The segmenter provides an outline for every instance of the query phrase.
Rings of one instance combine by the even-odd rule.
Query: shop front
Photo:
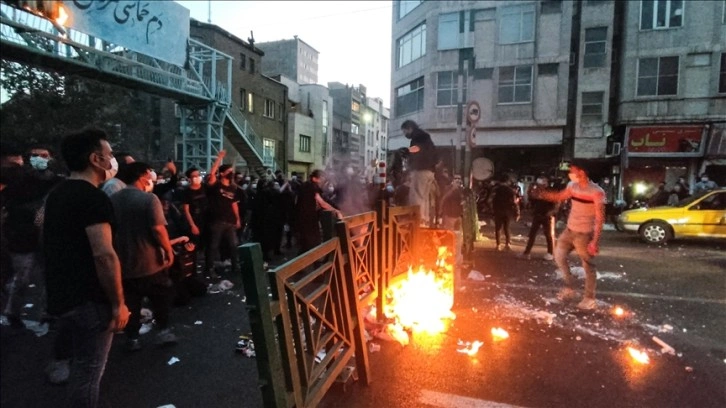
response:
[[[661,183],[665,182],[666,189],[670,190],[680,177],[684,177],[687,183],[692,186],[696,181],[704,156],[708,126],[700,124],[694,125],[631,126],[626,129],[624,143],[625,149],[621,154],[621,161],[620,184],[622,188],[618,198],[644,199],[655,193]]]

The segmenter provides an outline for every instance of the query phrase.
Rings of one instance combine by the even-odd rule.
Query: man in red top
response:
[[[596,277],[596,271],[591,261],[599,250],[599,242],[602,232],[605,215],[605,192],[596,184],[589,179],[587,172],[581,165],[571,163],[568,175],[571,181],[564,190],[558,192],[548,191],[540,191],[535,193],[533,198],[560,202],[571,198],[571,208],[567,223],[567,227],[558,238],[554,255],[555,261],[562,272],[565,282],[565,287],[558,293],[558,298],[563,301],[575,298],[576,294],[572,288],[574,284],[574,278],[571,273],[567,258],[570,252],[574,249],[580,258],[586,274],[585,279],[585,290],[583,300],[578,304],[578,308],[585,310],[591,310],[597,307],[595,299]]]

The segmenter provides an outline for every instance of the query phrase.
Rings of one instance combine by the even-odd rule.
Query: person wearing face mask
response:
[[[131,164],[136,160],[128,153],[124,152],[114,153],[114,162],[111,171],[113,174],[102,184],[101,188],[103,192],[110,196],[126,187],[126,184],[121,181],[121,177],[123,177],[127,165]]]
[[[216,262],[220,261],[221,256],[220,252],[221,244],[226,246],[226,252],[231,258],[232,273],[238,272],[239,265],[236,248],[238,244],[236,231],[241,228],[241,218],[236,195],[237,188],[234,182],[234,168],[228,164],[220,165],[227,152],[222,150],[215,161],[209,175],[207,186],[208,212],[207,216],[208,242],[205,253],[205,268],[208,275],[214,279],[219,277],[214,268]],[[219,169],[219,177],[215,174]]]
[[[74,381],[70,384],[70,406],[94,407],[98,405],[100,384],[115,331],[123,330],[129,318],[121,282],[121,264],[112,243],[112,225],[115,221],[113,207],[108,196],[97,187],[109,177],[113,155],[106,133],[98,129],[89,128],[63,137],[61,152],[71,175],[49,193],[46,200],[43,230],[43,254],[46,261],[46,285],[49,315],[57,316],[60,330],[68,332],[71,339],[69,352],[73,360]]]
[[[162,204],[158,197],[153,193],[154,185],[151,166],[141,162],[135,162],[129,165],[122,180],[128,186],[110,197],[117,220],[114,236],[114,244],[121,263],[124,292],[131,316],[125,331],[127,339],[126,346],[129,351],[135,351],[141,348],[139,336],[141,310],[143,298],[148,297],[151,302],[158,331],[156,338],[158,344],[176,343],[177,339],[169,326],[169,313],[174,294],[172,283],[168,271],[173,262],[174,254],[167,230]]]
[[[530,184],[527,194],[530,198],[530,202],[532,211],[532,223],[530,228],[528,241],[524,251],[519,257],[530,259],[530,254],[540,227],[541,227],[546,240],[547,252],[543,258],[546,260],[554,260],[553,256],[555,229],[555,215],[558,209],[557,203],[531,197],[536,196],[538,190],[549,188],[549,179],[543,175],[537,178],[536,183]]]
[[[700,181],[695,184],[693,190],[693,194],[695,195],[699,194],[716,189],[719,186],[713,181],[709,177],[706,173],[702,173],[700,177]]]
[[[185,172],[190,181],[189,186],[184,190],[182,198],[182,211],[187,222],[188,230],[187,234],[195,245],[197,249],[204,248],[206,245],[205,233],[207,212],[208,204],[206,188],[202,185],[202,177],[200,172],[196,167],[191,167]]]
[[[599,251],[599,244],[605,217],[605,192],[596,184],[590,180],[584,164],[578,163],[571,163],[568,175],[570,181],[565,189],[557,192],[544,189],[532,192],[533,198],[556,202],[561,202],[569,199],[571,203],[566,229],[558,237],[554,255],[555,261],[563,275],[565,286],[557,295],[558,299],[563,302],[574,299],[578,296],[573,289],[575,279],[571,273],[567,257],[571,251],[575,250],[581,260],[585,275],[585,287],[583,299],[577,306],[580,310],[592,310],[597,308],[595,297],[596,279],[597,277],[595,267],[592,261]]]
[[[48,168],[52,159],[51,150],[45,146],[35,145],[28,150],[28,165],[18,166],[13,169],[3,169],[4,176],[8,176],[8,188],[3,191],[4,208],[7,212],[2,232],[8,243],[9,256],[13,274],[7,286],[7,298],[3,311],[13,327],[25,327],[19,316],[25,303],[29,286],[34,283],[42,295],[36,309],[45,314],[44,270],[40,244],[40,236],[42,227],[44,198],[52,188],[63,180]]]

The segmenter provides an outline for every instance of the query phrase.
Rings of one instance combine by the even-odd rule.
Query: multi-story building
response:
[[[429,132],[446,162],[454,168],[460,160],[455,150],[464,142],[461,106],[471,99],[479,102],[482,111],[472,156],[492,158],[497,171],[514,170],[522,175],[551,170],[562,160],[582,158],[592,161],[594,179],[611,174],[624,183],[638,179],[669,182],[682,174],[692,179],[701,171],[711,169],[712,176],[725,173],[718,165],[726,159],[725,143],[726,91],[725,59],[726,29],[726,1],[645,0],[624,2],[608,0],[581,0],[572,2],[554,1],[396,1],[392,18],[392,125],[389,150],[409,144],[398,128],[404,120],[413,119]]]
[[[318,60],[319,52],[296,36],[292,39],[260,43],[255,45],[264,52],[265,57],[262,61],[262,72],[266,75],[273,77],[278,75],[282,75],[292,79],[296,82],[302,84],[317,84],[318,80]]]
[[[623,185],[639,181],[655,185],[664,180],[669,186],[680,176],[686,176],[692,186],[700,172],[707,171],[720,186],[726,185],[726,1],[643,0],[638,2],[623,2],[623,16],[619,61],[620,79],[617,90],[616,140],[622,143],[621,162]],[[604,7],[586,4],[582,7]]]
[[[361,144],[362,149],[361,153],[365,163],[367,164],[374,160],[386,160],[386,156],[388,136],[388,123],[390,115],[389,109],[383,106],[383,102],[381,98],[377,98],[367,97],[365,105],[363,107],[363,114],[361,124],[361,130],[364,137],[364,143]]]
[[[261,73],[260,69],[265,53],[254,44],[243,40],[218,26],[191,19],[190,36],[234,58],[235,65],[232,69],[232,87],[230,91],[232,99],[231,113],[225,123],[225,150],[237,152],[236,163],[240,168],[247,166],[246,162],[251,154],[246,140],[251,140],[262,157],[262,165],[272,169],[284,168],[287,156],[286,149],[287,121],[286,104],[288,99],[286,86],[279,82]],[[219,79],[226,79],[226,72],[218,72]],[[234,125],[229,118],[230,116],[239,118]],[[246,139],[238,133],[245,132]],[[260,169],[250,168],[247,170],[256,171]],[[236,159],[231,154],[230,159]]]
[[[289,105],[287,109],[288,132],[287,137],[287,166],[288,172],[296,171],[304,179],[312,170],[325,168],[331,155],[331,146],[332,128],[330,124],[333,113],[333,100],[325,86],[316,84],[299,84],[290,78],[279,76],[275,78],[288,87]]]
[[[364,141],[361,128],[363,104],[366,100],[366,88],[362,85],[355,87],[336,82],[329,82],[328,86],[330,93],[334,100],[333,125],[332,165],[336,166],[341,163],[349,164],[360,170],[366,165],[361,154],[361,145]]]
[[[405,120],[412,119],[430,133],[440,152],[440,156],[449,168],[460,170],[461,152],[466,124],[462,122],[462,107],[470,100],[479,102],[481,111],[473,157],[487,157],[493,160],[498,170],[514,169],[523,175],[552,170],[563,157],[562,147],[567,123],[569,73],[573,3],[554,1],[533,2],[511,1],[399,1],[394,4],[392,19],[392,112],[389,150],[409,145],[399,128]]]

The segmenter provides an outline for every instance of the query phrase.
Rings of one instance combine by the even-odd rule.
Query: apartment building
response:
[[[352,86],[338,82],[328,82],[328,88],[334,100],[333,117],[332,127],[333,131],[332,156],[332,165],[337,166],[341,164],[350,165],[357,169],[362,169],[366,164],[361,153],[363,151],[362,145],[365,141],[364,135],[361,128],[362,124],[364,104],[366,100],[366,88],[362,85]]]
[[[361,131],[365,141],[361,145],[362,149],[361,153],[364,163],[368,164],[373,160],[386,160],[386,155],[388,139],[388,124],[390,117],[390,110],[384,106],[381,98],[367,97],[363,108],[362,124]]]
[[[311,46],[296,36],[292,39],[258,43],[256,46],[264,52],[265,56],[262,62],[262,71],[265,75],[272,76],[282,75],[292,79],[296,82],[302,84],[317,84],[318,80],[318,62],[319,52]]]
[[[331,156],[332,150],[332,134],[331,119],[333,115],[333,100],[328,90],[325,86],[317,84],[299,84],[292,79],[282,76],[274,77],[289,88],[288,97],[287,119],[288,123],[287,144],[287,166],[288,172],[296,171],[302,178],[306,178],[313,169],[324,169]]]
[[[479,102],[482,111],[472,156],[490,158],[498,171],[514,170],[521,176],[552,171],[561,160],[580,158],[591,160],[594,178],[614,176],[625,184],[636,179],[668,181],[683,174],[693,180],[699,172],[711,169],[710,173],[726,174],[722,166],[726,163],[724,120],[726,116],[725,87],[726,1],[641,0],[637,1],[591,0],[564,1],[395,1],[392,18],[392,112],[389,150],[409,144],[400,131],[401,122],[411,118],[430,133],[447,165],[457,169],[464,141],[461,107],[471,100]],[[652,147],[644,142],[647,134]]]

